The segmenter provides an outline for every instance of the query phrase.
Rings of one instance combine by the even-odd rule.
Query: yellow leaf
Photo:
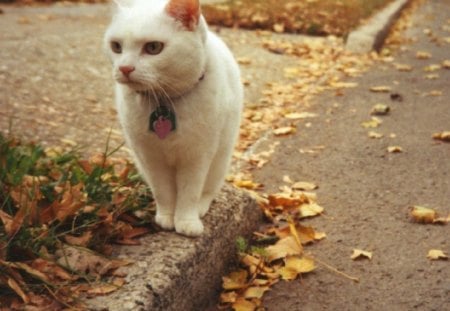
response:
[[[239,57],[238,59],[237,57],[237,62],[241,65],[247,65],[251,64],[251,59],[247,57]]]
[[[431,58],[431,54],[429,52],[423,51],[417,51],[416,54],[416,58],[419,59],[427,59]]]
[[[386,93],[391,91],[391,87],[382,85],[380,86],[374,86],[370,88],[370,91],[375,92],[381,92]]]
[[[407,72],[412,71],[413,67],[409,65],[405,64],[394,64],[395,68],[399,71],[402,71]]]
[[[301,218],[312,217],[316,216],[320,214],[324,211],[324,210],[325,209],[316,203],[311,203],[307,204],[304,204],[299,207],[300,216]]]
[[[220,302],[225,304],[228,303],[232,303],[236,302],[238,296],[236,292],[234,291],[231,292],[221,293],[220,298]]]
[[[318,187],[318,186],[312,183],[308,182],[296,182],[290,187],[293,189],[300,190],[304,190],[308,191],[317,189]]]
[[[298,273],[307,273],[313,271],[315,268],[315,264],[313,259],[307,257],[303,257],[301,258],[293,256],[294,257],[288,257],[285,262],[285,267],[295,270]]]
[[[442,63],[442,67],[446,69],[450,69],[450,60],[444,60]]]
[[[299,119],[312,118],[317,117],[317,114],[313,113],[305,112],[301,112],[303,113],[287,113],[287,114],[283,116],[288,119],[295,120]]]
[[[375,105],[374,105],[371,111],[371,114],[374,115],[386,115],[389,113],[390,109],[390,108],[388,105],[380,103],[379,103]]]
[[[282,267],[277,270],[283,280],[286,280],[288,281],[295,280],[298,276],[300,274],[293,269],[286,267]]]
[[[391,153],[399,153],[403,152],[403,151],[402,147],[398,146],[389,146],[387,149],[388,152]]]
[[[379,126],[382,122],[382,120],[376,117],[372,117],[371,120],[363,122],[360,124],[365,128],[375,128]]]
[[[281,239],[274,245],[269,246],[265,248],[269,261],[273,261],[277,259],[284,258],[291,255],[300,255],[303,250],[301,244],[299,245],[296,240],[293,236],[288,236],[282,239]]]
[[[253,311],[255,310],[257,306],[254,303],[243,298],[238,298],[232,305],[233,310],[236,311]]]
[[[378,139],[382,138],[384,135],[380,133],[374,131],[370,131],[368,134],[369,138]]]
[[[263,185],[259,183],[257,183],[251,180],[234,180],[233,183],[236,186],[240,188],[248,189],[250,190],[259,189],[263,187]]]
[[[251,298],[256,298],[261,299],[263,296],[265,292],[269,290],[269,286],[252,286],[247,289],[244,294],[244,297],[248,299]]]
[[[430,249],[427,255],[427,259],[428,258],[431,260],[439,260],[439,259],[443,260],[447,260],[448,258],[448,257],[442,250],[432,249],[431,251]]]
[[[437,64],[432,64],[430,65],[429,65],[423,68],[424,71],[427,72],[433,72],[441,69],[441,65]]]
[[[287,126],[285,127],[281,127],[273,130],[274,135],[277,136],[281,136],[295,133],[296,132],[296,128],[291,126]]]
[[[372,259],[372,253],[370,252],[358,249],[354,249],[353,252],[352,256],[351,254],[351,259],[355,260],[365,258]]]
[[[223,289],[228,290],[232,290],[244,288],[248,285],[247,284],[248,272],[245,270],[241,270],[230,273],[228,276],[222,278],[223,282],[223,286],[222,284]]]
[[[432,223],[436,220],[437,215],[436,211],[430,208],[428,208],[420,206],[414,206],[411,210],[411,215],[414,221],[421,223]]]
[[[433,138],[437,140],[440,140],[446,142],[450,142],[450,131],[444,131],[442,132],[433,134]]]

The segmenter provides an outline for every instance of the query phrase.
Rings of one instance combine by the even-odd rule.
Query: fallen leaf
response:
[[[285,127],[281,127],[273,130],[273,134],[276,136],[282,136],[295,133],[296,132],[296,128],[291,126],[287,126]]]
[[[369,138],[378,139],[382,138],[384,135],[380,133],[373,131],[369,131],[368,136]]]
[[[450,60],[444,60],[442,63],[442,67],[446,69],[450,69]]]
[[[300,181],[302,182],[297,182],[292,185],[291,188],[297,190],[302,190],[309,191],[317,189],[318,187],[316,184],[308,182],[304,182]]]
[[[375,92],[379,92],[386,93],[391,91],[391,87],[387,86],[383,86],[383,85],[381,86],[376,86],[370,87],[370,91]]]
[[[370,252],[358,249],[354,249],[352,255],[351,254],[351,259],[355,260],[365,258],[372,259],[372,253]]]
[[[23,300],[23,302],[28,304],[30,301],[30,299],[26,293],[25,295],[25,293],[18,283],[13,279],[12,278],[8,278],[7,283],[10,288]]]
[[[388,105],[379,103],[375,105],[374,105],[371,111],[371,114],[374,115],[379,115],[383,116],[388,114],[390,110],[390,108]]]
[[[415,206],[411,209],[410,213],[414,221],[421,223],[433,223],[437,216],[437,212],[433,209],[421,206]]]
[[[307,273],[313,271],[315,268],[315,264],[313,259],[312,258],[304,257],[298,258],[300,257],[293,256],[292,257],[288,257],[285,262],[285,267],[295,270],[298,273]]]
[[[249,301],[244,298],[238,298],[232,305],[232,309],[233,307],[234,311],[253,311],[255,310],[257,306],[253,302]]]
[[[428,251],[427,257],[431,260],[447,260],[448,258],[448,257],[442,250],[432,249]]]
[[[431,58],[431,53],[424,51],[417,51],[416,54],[416,58],[418,59],[422,59],[422,60]]]
[[[222,277],[222,285],[223,289],[228,290],[234,290],[244,288],[248,286],[247,281],[248,276],[248,272],[242,269],[237,271],[231,272],[228,276]]]
[[[381,123],[382,125],[382,121],[381,119],[376,117],[372,117],[371,120],[363,122],[360,124],[365,128],[377,128]]]
[[[320,206],[316,203],[309,203],[307,204],[302,204],[299,208],[300,216],[301,218],[312,217],[319,215],[324,211],[324,208]]]
[[[439,90],[433,90],[425,94],[428,96],[442,96],[443,94],[443,92]]]
[[[413,67],[411,65],[403,64],[394,64],[395,68],[399,71],[407,72],[412,71]]]
[[[266,253],[269,261],[273,261],[277,259],[284,258],[291,255],[300,255],[303,250],[301,246],[297,242],[293,236],[288,236],[285,238],[281,239],[274,245],[269,246],[265,248]]]
[[[433,72],[441,69],[441,65],[439,64],[432,64],[430,65],[429,65],[423,68],[424,71],[427,72]]]
[[[244,297],[248,299],[253,298],[261,299],[263,297],[264,293],[270,289],[269,286],[252,286],[247,289],[244,294]]]
[[[387,149],[388,152],[391,153],[399,153],[403,152],[403,148],[399,146],[389,146]]]
[[[246,57],[239,57],[238,56],[237,61],[240,65],[248,65],[252,63],[250,62],[252,62],[250,58]]]
[[[232,292],[225,292],[221,293],[220,298],[220,302],[224,304],[232,303],[236,302],[238,295],[235,291],[230,291]]]
[[[288,113],[284,115],[285,118],[295,120],[300,119],[313,118],[317,117],[317,114],[313,113],[305,112],[299,113],[295,113],[295,112],[293,113]]]
[[[450,131],[443,131],[445,132],[435,133],[433,134],[433,138],[439,140],[445,141],[446,142],[450,142]]]

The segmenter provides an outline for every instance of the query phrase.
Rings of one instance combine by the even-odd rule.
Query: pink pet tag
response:
[[[160,139],[165,139],[168,134],[176,129],[176,119],[175,114],[169,107],[165,106],[158,106],[155,111],[152,112],[149,119],[149,130],[155,132]]]

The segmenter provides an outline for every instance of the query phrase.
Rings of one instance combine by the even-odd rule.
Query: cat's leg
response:
[[[219,150],[211,164],[203,189],[199,207],[199,214],[202,218],[208,211],[210,207],[212,201],[216,195],[217,195],[224,183],[226,174],[228,170],[231,154],[231,150]]]
[[[210,163],[206,156],[199,158],[192,162],[180,166],[177,170],[177,200],[174,219],[176,232],[189,236],[198,236],[203,232],[204,228],[203,224],[199,216],[199,206],[203,188],[208,170],[207,169]]]
[[[175,174],[174,170],[161,164],[158,168],[154,167],[152,169],[151,187],[156,203],[156,211],[155,222],[164,229],[169,230],[173,230],[175,227],[174,220],[176,201],[176,187]]]

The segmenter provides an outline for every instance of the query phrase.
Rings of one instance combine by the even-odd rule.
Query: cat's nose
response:
[[[120,66],[119,69],[123,74],[125,76],[128,78],[131,73],[132,72],[136,69],[135,68],[134,66]]]

